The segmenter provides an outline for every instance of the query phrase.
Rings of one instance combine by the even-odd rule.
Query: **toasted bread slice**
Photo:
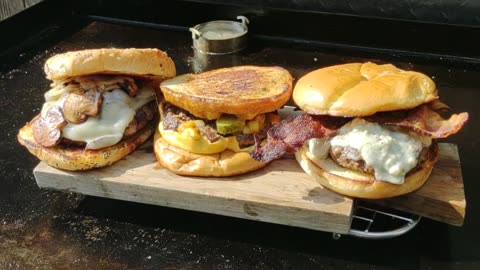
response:
[[[165,99],[175,105],[182,108],[199,117],[211,120],[219,118],[221,114],[232,114],[245,119],[251,119],[260,114],[273,111],[284,105],[290,99],[292,92],[292,77],[288,71],[280,67],[240,66],[235,67],[219,69],[198,74],[185,74],[163,82],[160,87]]]

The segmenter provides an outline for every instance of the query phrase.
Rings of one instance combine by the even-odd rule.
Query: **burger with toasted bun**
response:
[[[452,114],[449,119],[445,119],[438,113],[449,108],[438,100],[438,92],[434,82],[427,76],[418,72],[402,70],[390,64],[380,65],[368,62],[339,65],[315,70],[300,78],[293,91],[293,101],[306,113],[285,120],[279,125],[269,130],[267,143],[251,155],[258,160],[266,161],[277,158],[287,153],[294,153],[297,160],[303,169],[323,186],[341,194],[362,198],[377,199],[397,196],[411,192],[422,186],[428,178],[438,157],[438,148],[435,139],[446,137],[459,131],[468,119],[468,113]]]
[[[48,79],[53,81],[50,90],[45,93],[45,101],[40,114],[20,129],[17,140],[41,160],[54,167],[66,170],[76,171],[108,166],[129,154],[150,137],[155,129],[158,117],[158,111],[155,99],[155,90],[161,81],[175,76],[175,65],[165,52],[157,49],[120,49],[111,48],[76,51],[56,55],[47,60],[44,68]]]
[[[185,74],[162,82],[161,89],[165,101],[160,104],[161,119],[154,137],[154,151],[157,159],[161,165],[173,172],[180,175],[224,177],[246,173],[264,167],[268,163],[255,160],[249,156],[255,145],[265,139],[268,128],[281,121],[275,110],[281,107],[290,99],[292,91],[292,78],[289,72],[279,67],[239,66],[235,67],[218,69],[198,74]]]

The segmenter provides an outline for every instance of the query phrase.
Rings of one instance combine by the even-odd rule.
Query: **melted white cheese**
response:
[[[138,109],[154,99],[154,89],[147,87],[138,90],[138,92],[135,97],[131,97],[121,89],[117,89],[103,93],[103,101],[100,112],[96,117],[88,117],[87,121],[79,124],[68,123],[62,131],[62,136],[70,140],[86,142],[86,149],[98,149],[107,147],[116,144],[122,139],[124,131],[128,125],[133,119]],[[62,107],[65,97],[68,92],[63,93],[59,96],[59,91],[55,89],[55,93],[46,93],[45,96],[47,101],[42,108],[42,116],[50,108],[55,105]]]
[[[396,184],[400,184],[404,183],[405,175],[417,165],[419,155],[422,149],[422,142],[418,139],[401,132],[392,131],[375,123],[371,123],[359,118],[358,117],[338,130],[338,135],[332,138],[330,141],[331,146],[351,147],[359,151],[360,155],[356,160],[362,158],[365,162],[367,166],[371,166],[374,170],[376,179],[380,181],[384,181]]]
[[[307,141],[308,151],[314,156],[319,159],[323,159],[327,158],[329,151],[330,145],[329,140],[328,142],[326,138],[312,138]]]

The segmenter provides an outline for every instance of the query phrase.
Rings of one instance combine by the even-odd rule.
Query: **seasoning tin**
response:
[[[247,44],[247,37],[248,29],[247,25],[249,22],[247,18],[243,16],[238,16],[237,18],[241,22],[222,20],[212,21],[196,25],[189,30],[192,32],[193,47],[203,53],[210,54],[226,54],[238,52],[245,48]]]

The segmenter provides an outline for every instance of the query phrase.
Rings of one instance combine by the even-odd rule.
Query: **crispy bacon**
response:
[[[273,127],[268,131],[266,143],[262,146],[257,146],[256,151],[250,154],[254,159],[265,162],[269,162],[273,160],[281,158],[283,155],[295,153],[308,139],[325,137],[334,135],[338,129],[352,119],[328,116],[318,116],[306,114],[302,114],[294,117],[290,117],[284,120],[279,124]],[[449,119],[445,119],[437,112],[448,109],[447,105],[437,101],[431,103],[422,105],[410,110],[383,112],[365,118],[365,120],[378,123],[384,125],[389,125],[411,129],[420,134],[434,138],[432,139],[443,138],[456,133],[461,129],[468,119],[468,113],[452,114]]]
[[[429,104],[428,102],[430,108],[435,111],[438,112],[447,112],[451,110],[451,108],[447,105],[442,102],[438,99],[437,99],[433,101],[432,100]]]
[[[431,103],[425,104],[410,110],[378,113],[369,117],[365,118],[367,121],[376,122],[381,124],[401,127],[411,129],[423,135],[429,136],[435,139],[447,137],[458,132],[468,120],[468,113],[464,112],[459,114],[452,114],[449,119],[445,119],[436,111],[442,111],[448,107],[439,102],[435,102]]]
[[[249,154],[255,159],[264,162],[269,162],[273,160],[281,158],[284,154],[293,154],[303,145],[305,141],[314,138],[329,136],[333,135],[336,131],[339,128],[350,120],[346,118],[339,118],[327,116],[318,116],[307,114],[302,114],[285,119],[279,124],[273,127],[268,131],[266,144],[262,146],[257,146],[256,151]]]

